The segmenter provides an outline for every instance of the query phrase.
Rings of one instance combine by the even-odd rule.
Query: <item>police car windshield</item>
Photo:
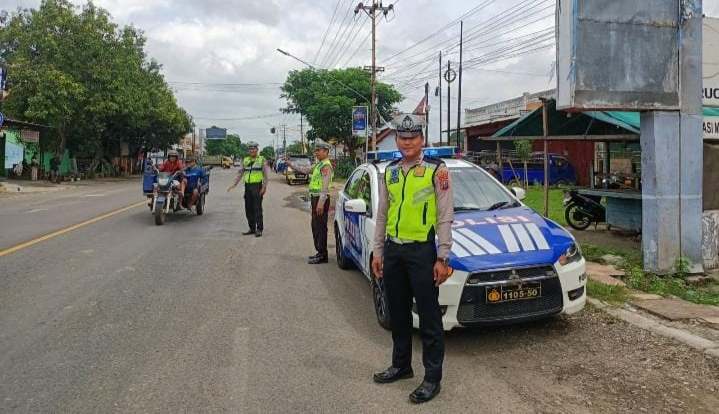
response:
[[[476,168],[450,168],[451,172],[454,196],[454,205],[455,211],[490,210],[513,207],[518,205],[515,200],[508,195],[504,189],[493,180],[484,172]]]

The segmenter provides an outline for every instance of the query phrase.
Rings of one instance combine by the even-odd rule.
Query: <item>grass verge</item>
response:
[[[564,197],[564,189],[550,188],[549,197],[549,218],[554,221],[563,226],[567,225],[565,218],[563,201]],[[543,187],[537,186],[530,186],[527,190],[527,195],[523,202],[528,206],[541,214],[543,212],[544,200],[544,196]]]
[[[614,304],[620,304],[626,302],[629,298],[629,290],[622,286],[612,286],[603,284],[592,280],[588,280],[587,285],[587,294],[593,298]]]

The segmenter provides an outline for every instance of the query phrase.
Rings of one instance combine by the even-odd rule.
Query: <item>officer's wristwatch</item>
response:
[[[436,260],[437,262],[441,263],[446,266],[450,265],[449,264],[449,259],[447,258],[438,257]]]

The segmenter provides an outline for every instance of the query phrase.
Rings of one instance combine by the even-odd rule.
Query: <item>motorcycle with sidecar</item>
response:
[[[197,167],[180,171],[173,173],[161,172],[148,162],[144,170],[143,179],[143,192],[148,199],[148,205],[154,217],[155,225],[164,225],[167,214],[176,212],[182,209],[190,209],[189,204],[193,193],[196,189],[199,194],[194,207],[197,216],[204,215],[206,198],[209,191],[210,173],[211,167]],[[180,198],[181,182],[183,178],[187,178],[187,184],[184,195]]]

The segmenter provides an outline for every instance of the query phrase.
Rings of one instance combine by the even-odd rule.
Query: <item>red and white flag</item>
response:
[[[414,115],[426,115],[427,111],[427,97],[423,97],[421,101],[420,101],[418,105],[413,112]]]

